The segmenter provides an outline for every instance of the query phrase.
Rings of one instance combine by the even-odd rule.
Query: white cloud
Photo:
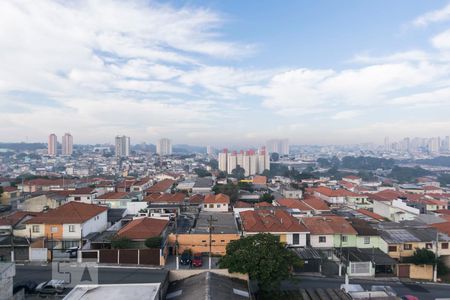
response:
[[[342,111],[338,112],[333,116],[331,118],[335,120],[343,120],[352,119],[356,117],[361,115],[361,112],[356,110],[350,110],[346,111]]]
[[[428,26],[428,25],[433,23],[446,21],[450,19],[450,4],[449,4],[444,7],[443,8],[428,12],[420,16],[413,20],[412,24],[415,26],[419,27],[423,27]]]

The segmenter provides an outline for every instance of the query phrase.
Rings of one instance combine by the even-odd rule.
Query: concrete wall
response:
[[[0,299],[12,299],[13,297],[13,279],[15,275],[16,272],[14,263],[3,263],[1,264],[0,265]]]
[[[207,270],[197,269],[184,269],[182,270],[171,270],[169,273],[169,280],[170,282],[184,279],[188,277],[202,273],[207,271]],[[208,270],[209,271],[216,274],[222,275],[233,278],[236,278],[247,281],[249,280],[249,278],[248,274],[236,273],[231,273],[226,269],[210,269],[212,270]]]
[[[312,247],[317,248],[333,248],[334,244],[334,239],[333,235],[310,235],[310,242]],[[326,242],[324,243],[320,243],[318,238],[322,236],[325,236],[326,240]]]
[[[179,234],[178,237],[179,253],[182,253],[184,250],[189,249],[196,253],[209,252],[209,234]],[[212,234],[212,253],[219,255],[225,255],[226,251],[226,247],[230,241],[234,240],[238,240],[241,236],[238,234]],[[168,237],[168,242],[169,246],[174,247],[176,238],[176,235],[170,234]]]

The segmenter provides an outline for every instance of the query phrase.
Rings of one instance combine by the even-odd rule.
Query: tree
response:
[[[272,161],[278,161],[279,159],[279,154],[275,152],[271,154],[270,159]]]
[[[238,164],[236,168],[232,170],[232,175],[239,180],[243,179],[245,176],[245,169],[244,169],[239,165]]]
[[[162,237],[160,236],[156,236],[154,237],[150,237],[145,240],[145,246],[149,248],[160,248],[162,243]]]
[[[130,239],[126,237],[116,237],[111,240],[111,244],[112,248],[117,249],[126,249],[131,248],[132,243]]]
[[[218,168],[218,161],[215,159],[211,159],[208,164],[213,170],[217,170]]]
[[[222,185],[215,185],[212,190],[216,194],[222,193],[227,195],[230,197],[230,201],[233,203],[235,203],[238,199],[238,193],[239,189],[238,185],[232,184],[234,183],[229,182],[229,183]]]
[[[438,275],[444,275],[448,273],[448,268],[443,261],[441,257],[436,258],[436,256],[434,252],[425,248],[419,249],[419,248],[414,251],[413,256],[408,259],[406,259],[406,262],[409,262],[418,265],[428,264],[429,265],[433,265],[437,263],[437,271]]]
[[[219,264],[220,268],[227,268],[231,272],[248,273],[251,279],[257,280],[261,290],[268,291],[278,288],[281,281],[291,277],[291,268],[301,264],[300,259],[291,251],[282,244],[276,236],[269,234],[262,233],[242,238],[238,240],[231,241],[227,246],[226,251],[226,255],[220,259]]]
[[[220,171],[217,176],[217,179],[223,179],[227,177],[227,176],[226,172],[222,171]]]
[[[260,202],[265,202],[272,203],[273,199],[274,201],[274,196],[269,193],[265,193],[261,195],[259,199]]]
[[[413,168],[407,167],[403,167],[395,166],[392,170],[389,175],[392,178],[396,179],[400,182],[410,182],[415,180],[416,178],[429,175],[433,173],[424,169],[418,166],[417,166]]]
[[[199,177],[206,177],[211,176],[211,173],[206,170],[202,168],[195,168],[194,171],[197,175]]]

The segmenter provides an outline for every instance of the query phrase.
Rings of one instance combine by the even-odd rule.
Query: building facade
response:
[[[130,137],[124,136],[116,136],[115,141],[115,153],[116,157],[125,157],[129,156],[130,152]]]
[[[166,138],[163,138],[159,140],[156,146],[157,146],[157,154],[161,155],[162,156],[167,155],[171,155],[172,153],[172,147],[171,140]]]
[[[73,138],[71,134],[66,132],[62,138],[62,155],[70,156],[73,152]]]

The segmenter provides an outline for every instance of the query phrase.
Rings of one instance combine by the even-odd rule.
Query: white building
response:
[[[66,155],[68,156],[72,155],[73,151],[73,138],[71,134],[66,132],[62,138],[62,155]]]
[[[171,155],[172,153],[172,147],[171,140],[166,138],[163,138],[159,140],[156,146],[157,150],[156,150],[158,155],[162,156],[167,155]]]
[[[245,176],[249,176],[253,175],[260,174],[265,170],[270,170],[270,160],[269,153],[265,150],[265,146],[256,153],[254,150],[242,151],[242,150],[238,153],[235,151],[229,153],[227,149],[225,149],[219,153],[218,158],[219,170],[226,172],[230,174],[238,165],[245,170]]]
[[[237,165],[237,154],[235,150],[234,152],[229,155],[228,154],[227,161],[227,173],[230,174],[231,174],[234,169],[236,169]]]
[[[56,156],[57,154],[57,136],[53,133],[49,135],[48,146],[48,155],[51,156]]]
[[[116,136],[115,141],[115,153],[116,157],[126,157],[130,155],[130,137],[124,136]]]
[[[266,142],[266,146],[268,153],[277,153],[280,155],[289,155],[289,140],[287,139],[273,139]]]

